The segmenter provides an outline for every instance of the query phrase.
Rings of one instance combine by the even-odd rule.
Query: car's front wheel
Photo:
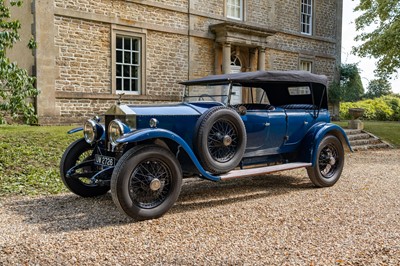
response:
[[[182,172],[178,161],[170,151],[160,146],[153,145],[149,146],[139,146],[131,149],[124,154],[119,160],[113,172],[111,183],[111,190],[113,201],[122,212],[137,220],[143,220],[157,218],[166,213],[173,205],[176,201],[180,193],[182,182]]]
[[[344,152],[343,145],[337,137],[330,135],[324,137],[318,147],[317,154],[317,160],[314,166],[307,168],[308,175],[313,184],[318,187],[326,187],[333,186],[339,179],[343,169],[344,163]]]
[[[108,192],[110,188],[104,185],[94,184],[90,179],[93,174],[94,168],[94,164],[88,161],[93,160],[93,153],[94,147],[89,144],[82,138],[74,142],[67,148],[62,157],[60,165],[60,172],[61,178],[66,187],[72,192],[80,196],[85,197],[92,197],[102,195]],[[78,166],[76,165],[80,165],[82,166],[77,168],[72,172],[68,173],[72,168]],[[81,163],[87,162],[89,163],[86,165]]]

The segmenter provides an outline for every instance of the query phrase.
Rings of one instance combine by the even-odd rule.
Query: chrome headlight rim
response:
[[[84,137],[85,141],[89,144],[93,144],[98,139],[97,122],[92,119],[88,119],[84,124],[83,129]]]
[[[122,122],[118,119],[116,119],[111,121],[108,127],[108,138],[110,143],[114,146],[118,145],[119,144],[115,141],[119,138],[124,134],[124,126]]]

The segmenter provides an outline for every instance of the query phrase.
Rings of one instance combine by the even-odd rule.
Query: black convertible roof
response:
[[[215,75],[211,75],[206,77],[180,82],[180,84],[187,85],[218,85],[227,84],[231,83],[241,85],[245,87],[260,86],[263,84],[274,83],[280,83],[301,84],[313,83],[322,85],[326,87],[327,85],[327,77],[323,75],[319,75],[313,74],[309,72],[303,71],[256,71],[254,72],[245,72],[229,74]]]

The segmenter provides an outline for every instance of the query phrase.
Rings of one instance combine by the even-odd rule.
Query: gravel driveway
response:
[[[304,170],[289,171],[262,177],[218,183],[197,180],[184,183],[180,198],[173,208],[160,219],[135,223],[118,212],[109,195],[93,199],[84,199],[71,194],[41,197],[22,197],[0,198],[0,265],[179,265],[393,265],[400,265],[400,150],[347,153],[345,169],[340,180],[334,187],[321,189],[313,188]]]

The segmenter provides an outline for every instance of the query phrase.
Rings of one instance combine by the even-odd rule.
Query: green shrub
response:
[[[351,119],[351,116],[349,114],[349,108],[362,108],[365,110],[363,118],[367,120],[388,121],[396,121],[400,120],[400,98],[392,95],[393,96],[384,96],[379,98],[364,100],[356,102],[345,102],[340,104],[340,118],[346,120]]]

